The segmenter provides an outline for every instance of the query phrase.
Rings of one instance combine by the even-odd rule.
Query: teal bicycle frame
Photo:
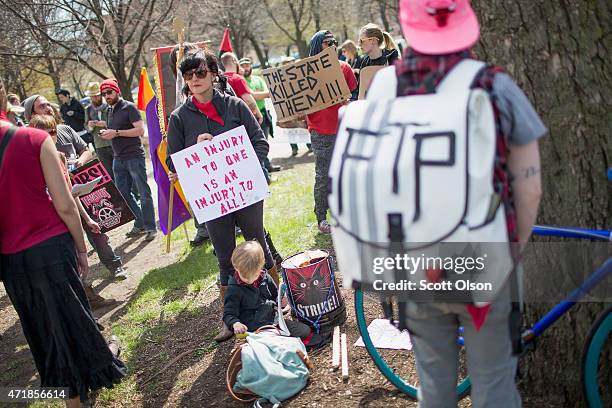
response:
[[[558,304],[530,329],[525,331],[522,335],[523,343],[526,347],[532,342],[590,291],[612,273],[612,258],[609,258],[606,262],[564,300]],[[367,324],[364,312],[364,293],[360,290],[355,290],[355,308],[358,327],[367,350],[377,367],[386,378],[401,391],[413,399],[417,399],[418,389],[404,380],[393,371],[375,348],[367,330]],[[593,399],[592,408],[601,406],[597,382],[597,370],[600,352],[608,336],[612,331],[612,313],[607,316],[603,324],[591,340],[591,345],[585,356],[585,362],[583,368],[585,372],[585,393],[589,401],[589,394]],[[535,226],[533,230],[534,235],[554,236],[570,238],[594,239],[608,241],[612,241],[612,232],[605,230],[591,230],[579,228],[573,228],[542,226]],[[466,377],[457,384],[457,393],[460,399],[469,394],[471,386],[470,377]],[[589,384],[587,377],[591,379]],[[596,405],[598,399],[600,405]]]

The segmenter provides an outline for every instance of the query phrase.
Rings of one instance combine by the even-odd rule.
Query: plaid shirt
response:
[[[475,58],[469,50],[443,55],[427,55],[418,53],[412,49],[408,49],[405,57],[395,63],[398,80],[397,95],[402,96],[434,93],[438,85],[447,73],[457,64],[466,58]],[[506,222],[510,242],[518,242],[516,216],[507,166],[507,158],[509,153],[507,136],[502,133],[500,114],[492,91],[494,76],[504,71],[500,68],[489,65],[479,73],[472,84],[472,88],[481,88],[488,92],[491,98],[495,118],[497,139],[496,144],[496,153],[492,183],[496,192],[500,195],[506,214]]]

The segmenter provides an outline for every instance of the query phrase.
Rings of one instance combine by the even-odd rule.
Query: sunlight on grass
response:
[[[182,313],[198,313],[198,303],[194,301],[195,295],[207,289],[215,282],[218,271],[218,265],[210,244],[194,249],[189,248],[183,227],[179,227],[172,235],[172,245],[179,246],[179,258],[177,262],[162,268],[154,269],[144,275],[123,316],[112,324],[112,332],[120,338],[123,344],[122,357],[130,369],[131,375],[114,389],[102,391],[97,400],[103,406],[132,406],[142,395],[142,391],[138,387],[134,370],[142,370],[142,367],[133,367],[135,354],[146,341],[160,344],[158,358],[165,360],[173,357],[172,352],[164,346],[164,337],[167,333],[166,325]],[[328,249],[331,245],[330,236],[321,236],[318,232],[313,211],[313,201],[312,192],[314,180],[314,165],[309,163],[296,166],[279,174],[278,181],[271,186],[272,195],[265,203],[265,227],[272,235],[276,247],[284,257],[304,250],[319,247]],[[192,221],[187,221],[187,227],[190,239],[195,236],[195,228]],[[165,256],[165,239],[159,251]],[[213,350],[197,350],[197,354],[202,355]]]

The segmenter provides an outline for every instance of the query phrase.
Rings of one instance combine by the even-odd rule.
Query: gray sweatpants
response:
[[[328,207],[328,194],[329,190],[328,181],[328,174],[336,139],[336,135],[322,135],[313,130],[310,133],[313,152],[315,157],[315,173],[314,196],[314,201],[315,205],[314,210],[317,219],[317,223],[326,220]]]
[[[521,400],[515,382],[517,358],[513,356],[509,325],[509,314],[511,309],[509,288],[505,287],[492,305],[483,326],[477,332],[465,304],[408,302],[406,308],[409,329],[417,363],[417,373],[420,381],[419,394],[419,408],[457,408],[457,397],[456,390],[458,366],[458,348],[457,344],[458,326],[463,325],[468,372],[472,383],[471,399],[473,408],[489,407],[512,408],[521,407]]]

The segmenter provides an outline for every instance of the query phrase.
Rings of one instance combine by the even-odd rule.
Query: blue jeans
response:
[[[147,181],[145,161],[144,157],[123,160],[115,159],[113,162],[113,169],[116,185],[122,195],[127,202],[135,217],[134,227],[148,231],[152,231],[156,230],[155,215],[151,191]],[[138,205],[131,191],[134,184],[140,194],[140,208]]]

